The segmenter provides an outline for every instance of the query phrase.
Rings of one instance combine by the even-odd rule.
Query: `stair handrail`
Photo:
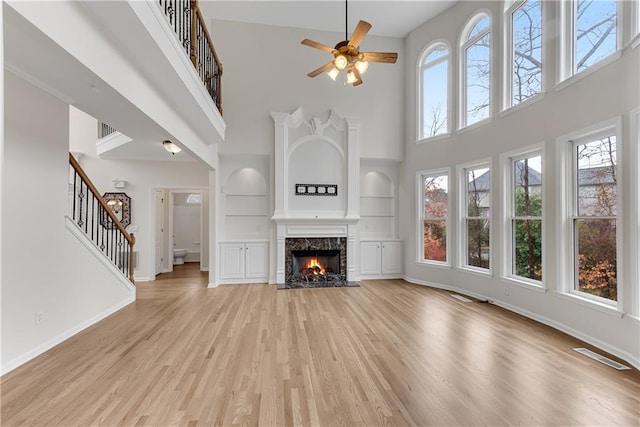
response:
[[[104,213],[108,215],[127,242],[129,246],[128,257],[128,279],[134,284],[134,257],[133,249],[135,242],[135,237],[133,233],[129,233],[108,205],[107,203],[83,169],[75,158],[72,153],[69,153],[69,163],[83,182],[91,192],[102,208]]]

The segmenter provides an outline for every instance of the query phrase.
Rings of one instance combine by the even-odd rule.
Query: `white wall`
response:
[[[131,301],[135,299],[135,288],[125,286],[72,235],[65,225],[65,217],[68,213],[68,170],[69,106],[12,74],[5,71],[5,109],[4,158],[2,184],[2,308],[2,373],[7,372]],[[35,320],[36,312],[43,312],[43,320],[37,326]]]
[[[360,152],[362,157],[402,159],[403,155],[403,48],[402,40],[368,36],[362,44],[361,49],[376,51],[394,51],[399,53],[398,64],[372,64],[363,76],[364,83],[358,87],[346,86],[323,75],[310,79],[306,74],[332,59],[327,53],[301,45],[301,40],[308,38],[333,46],[345,36],[337,33],[220,21],[214,21],[208,26],[224,66],[223,87],[224,116],[227,126],[225,141],[219,148],[220,153],[240,153],[269,154],[273,152],[274,140],[274,127],[270,112],[292,113],[296,108],[302,107],[306,119],[318,116],[324,121],[332,108],[342,117],[356,117],[361,121]]]
[[[136,280],[153,280],[153,255],[155,251],[153,239],[154,225],[154,188],[175,189],[208,188],[208,168],[200,162],[171,162],[147,161],[103,160],[97,157],[95,144],[97,139],[97,120],[75,108],[71,108],[69,120],[70,124],[69,150],[83,153],[80,163],[96,186],[102,192],[124,192],[131,197],[131,213],[132,225],[140,228],[135,233],[136,241],[135,250],[139,252],[139,263],[135,273]],[[208,269],[208,238],[202,242],[205,259],[201,268]],[[127,181],[127,187],[123,189],[114,189],[112,181],[118,179]],[[208,202],[205,202],[204,218],[209,218]],[[207,227],[204,233],[209,233]]]
[[[638,298],[637,282],[627,280],[622,285],[625,299],[620,313],[598,309],[594,304],[586,304],[563,296],[564,283],[557,273],[564,256],[559,245],[556,216],[559,211],[557,203],[560,177],[556,157],[556,139],[561,136],[619,116],[626,124],[631,110],[639,105],[639,49],[626,48],[621,58],[588,76],[561,89],[555,89],[557,55],[555,29],[548,27],[545,61],[547,90],[543,99],[501,116],[496,106],[502,77],[499,49],[502,39],[499,29],[503,2],[476,1],[460,3],[411,32],[405,43],[405,59],[406,159],[401,166],[400,197],[400,233],[405,242],[405,268],[407,280],[449,287],[469,294],[482,296],[504,306],[554,326],[593,343],[640,366],[640,323],[636,306],[631,299]],[[537,143],[544,143],[545,217],[545,268],[547,292],[538,292],[527,286],[515,286],[500,279],[494,270],[494,276],[472,274],[458,268],[444,269],[417,263],[418,232],[415,178],[417,171],[450,167],[490,157],[497,177],[500,154]],[[454,47],[452,65],[456,71],[459,33],[471,14],[482,8],[493,14],[493,80],[494,110],[491,122],[463,132],[453,132],[452,136],[416,145],[416,63],[423,48],[434,40],[445,39]],[[496,263],[501,259],[499,235],[498,214],[501,199],[496,185],[493,192],[492,257]],[[637,254],[625,250],[621,260],[624,278],[638,277],[633,270],[638,268]],[[624,171],[630,171],[638,167],[636,157],[620,155],[619,159]],[[628,181],[624,185],[620,200],[636,200],[633,193],[635,185]],[[625,239],[635,234],[633,225],[628,216],[623,223]],[[550,22],[558,22],[554,7],[556,2],[545,2]],[[454,220],[450,232],[454,246],[459,233]],[[627,148],[633,143],[627,132],[622,139]],[[458,94],[457,84],[453,84],[453,100]],[[452,208],[455,217],[457,210],[455,204]],[[504,295],[504,288],[508,288],[509,295]],[[624,248],[633,247],[626,242]]]

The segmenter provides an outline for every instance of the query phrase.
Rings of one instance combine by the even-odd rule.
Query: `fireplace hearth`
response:
[[[340,237],[329,237],[325,238],[285,238],[285,283],[278,288],[301,288],[358,286],[357,283],[347,281],[347,249],[346,238]]]

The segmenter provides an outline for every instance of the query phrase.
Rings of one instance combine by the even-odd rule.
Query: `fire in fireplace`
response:
[[[332,282],[341,280],[340,269],[340,250],[292,250],[293,263],[292,270],[294,282]]]

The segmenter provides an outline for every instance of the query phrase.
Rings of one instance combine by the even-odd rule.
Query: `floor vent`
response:
[[[473,301],[469,299],[457,294],[451,294],[452,297],[460,301],[467,303],[471,303]]]
[[[628,370],[632,368],[621,364],[608,358],[594,352],[585,348],[574,348],[574,350],[586,356],[609,366],[615,369],[620,370]]]

